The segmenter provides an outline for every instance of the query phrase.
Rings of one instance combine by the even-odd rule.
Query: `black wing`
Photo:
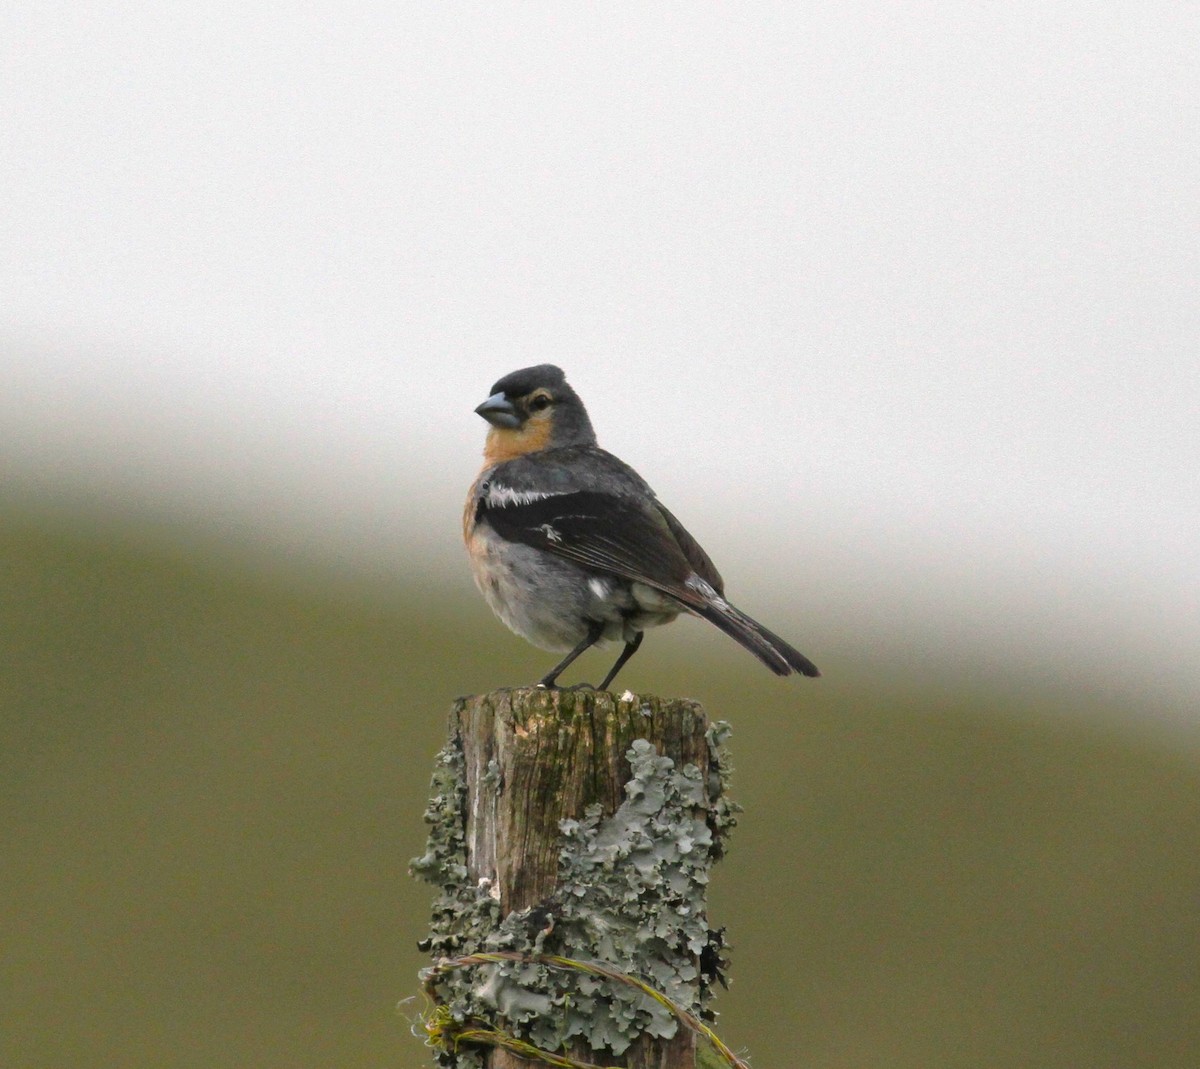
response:
[[[601,573],[611,573],[652,586],[693,607],[701,607],[705,598],[685,584],[697,569],[675,535],[672,525],[682,530],[677,520],[632,499],[596,491],[578,491],[548,495],[531,501],[491,504],[482,496],[477,507],[477,520],[488,523],[498,534],[508,540],[534,546]],[[688,537],[691,547],[700,548]]]
[[[655,500],[655,504],[694,571],[712,586],[718,594],[724,594],[724,584],[723,579],[706,552],[680,522],[660,503]]]
[[[599,573],[616,574],[658,589],[714,624],[752,652],[775,673],[784,676],[795,670],[811,677],[819,674],[816,666],[792,646],[723,599],[721,578],[707,555],[676,519],[652,498],[642,504],[638,499],[592,490],[578,490],[535,496],[533,491],[482,489],[476,508],[476,521],[488,523],[500,537],[547,551]]]

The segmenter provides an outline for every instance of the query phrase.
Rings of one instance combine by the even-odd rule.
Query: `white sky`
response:
[[[498,376],[528,363],[559,362],[588,403],[604,444],[636,465],[741,584],[784,603],[791,588],[844,627],[918,618],[1029,652],[1048,642],[1092,669],[1200,684],[1200,8],[1190,4],[981,3],[705,4],[192,3],[10,4],[0,15],[0,360],[0,461],[20,481],[99,493],[111,482],[242,529],[287,522],[310,537],[391,552],[414,541],[458,569],[457,514],[485,429],[471,410]]]

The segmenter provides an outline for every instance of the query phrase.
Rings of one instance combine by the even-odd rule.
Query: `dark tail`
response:
[[[821,673],[810,660],[781,638],[727,602],[708,602],[704,607],[693,610],[719,628],[756,656],[777,675],[786,676],[796,672],[808,677],[818,677]]]

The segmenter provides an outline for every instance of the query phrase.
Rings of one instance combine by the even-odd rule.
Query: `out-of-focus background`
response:
[[[1064,3],[783,5],[213,4],[13,4],[1,14],[0,240],[0,1063],[7,1067],[421,1066],[432,1060],[408,1031],[430,890],[409,880],[431,765],[453,696],[536,679],[552,660],[504,631],[471,590],[457,526],[485,428],[471,411],[501,374],[532,362],[559,362],[589,404],[603,443],[639,468],[718,560],[733,596],[821,664],[822,681],[776,680],[714,630],[691,620],[651,635],[621,683],[648,692],[693,696],[731,722],[743,819],[712,890],[713,916],[734,942],[732,988],[719,996],[720,1032],[764,1067],[1193,1067],[1200,1062],[1200,371],[1197,9]]]

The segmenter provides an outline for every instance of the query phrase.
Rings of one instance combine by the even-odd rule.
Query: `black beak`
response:
[[[503,393],[498,393],[493,395],[473,410],[494,426],[499,428],[516,429],[522,424],[516,409]]]

